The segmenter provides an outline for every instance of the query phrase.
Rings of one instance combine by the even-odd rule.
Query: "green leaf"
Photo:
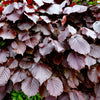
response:
[[[17,97],[17,93],[11,93],[12,96]]]
[[[20,96],[22,95],[18,95],[18,100],[22,100],[24,99]]]
[[[17,100],[17,98],[16,97],[12,97],[12,100]]]

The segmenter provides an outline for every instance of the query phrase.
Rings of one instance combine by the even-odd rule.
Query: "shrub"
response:
[[[73,1],[65,0],[26,0],[28,1],[22,0],[18,1],[18,0],[12,1],[14,0],[10,0],[6,1],[2,1],[1,7],[0,13],[1,11],[0,20],[0,98],[2,100],[6,94],[6,93],[10,93],[14,88],[16,91],[21,90],[29,97],[33,96],[39,93],[41,97],[45,97],[46,100],[56,100],[57,97],[60,100],[73,100],[73,98],[76,100],[99,100],[100,98],[99,91],[100,93],[100,4],[94,6],[82,3],[84,5],[73,5]]]
[[[14,89],[11,93],[11,96],[12,100],[41,100],[41,98],[39,94],[36,94],[36,95],[29,98],[27,97],[29,96],[25,95],[22,91],[17,91],[17,93]]]

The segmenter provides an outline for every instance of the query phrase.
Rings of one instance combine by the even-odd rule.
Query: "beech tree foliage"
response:
[[[100,100],[100,4],[92,6],[87,4],[88,3],[83,3],[83,5],[78,5],[74,2],[70,0],[2,0],[0,6],[0,100],[1,100],[5,97],[6,93],[10,93],[13,89],[17,90],[21,90],[30,97],[38,93],[47,100]]]

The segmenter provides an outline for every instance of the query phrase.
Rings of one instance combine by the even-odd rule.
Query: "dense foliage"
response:
[[[12,100],[41,100],[41,98],[39,94],[37,93],[36,95],[29,98],[27,97],[29,96],[25,95],[22,91],[17,91],[17,93],[14,89],[11,93],[11,96]]]
[[[5,0],[1,2],[0,10],[0,14],[1,12],[0,19],[0,100],[1,100],[5,97],[6,93],[10,93],[14,88],[16,91],[21,90],[29,97],[33,96],[39,93],[41,97],[45,97],[45,100],[56,100],[57,97],[60,100],[75,100],[100,100],[100,41],[100,4],[94,6],[86,4],[82,5],[76,5],[73,1],[65,0],[19,0],[21,1],[15,0]]]

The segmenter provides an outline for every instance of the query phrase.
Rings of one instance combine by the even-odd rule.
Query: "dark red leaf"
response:
[[[3,7],[0,7],[0,15],[4,9]]]
[[[46,100],[56,100],[56,97],[50,96],[49,96],[44,99]]]
[[[62,19],[62,26],[64,26],[65,22],[66,24],[67,19],[66,15],[64,15]]]
[[[68,37],[69,33],[69,31],[67,27],[63,32],[62,30],[58,37],[58,41],[61,42],[62,42]]]
[[[60,43],[60,42],[57,41],[50,38],[51,42],[55,49],[58,53],[60,52],[64,52],[64,48],[63,47]]]
[[[63,55],[61,54],[56,54],[53,59],[53,63],[59,65],[63,60]]]
[[[30,39],[29,32],[25,31],[26,32],[22,32],[18,34],[18,39],[21,41],[25,41],[29,39]]]
[[[34,13],[35,11],[35,10],[32,6],[32,8],[29,6],[25,5],[25,12],[28,13]]]
[[[98,75],[98,73],[96,67],[93,68],[92,67],[89,71],[88,69],[88,76],[89,80],[90,80],[95,83],[99,82]]]
[[[38,25],[31,30],[34,30],[36,32],[41,32],[45,35],[50,35],[51,34],[47,27],[47,26],[42,25]]]
[[[10,4],[4,8],[3,13],[4,14],[9,14],[13,12],[14,10],[13,4]]]
[[[1,28],[7,23],[4,22],[0,22],[0,28]]]
[[[10,77],[10,70],[8,68],[4,67],[0,67],[0,86],[5,86],[3,85],[7,84],[8,81]]]
[[[22,19],[21,18],[21,15],[16,12],[18,11],[14,11],[14,12],[8,15],[7,14],[7,19],[13,22],[14,23],[18,20]]]
[[[83,34],[87,36],[93,38],[91,39],[96,39],[97,36],[95,32],[87,28],[83,27],[82,30],[82,34]]]
[[[6,25],[4,25],[0,31],[0,37],[2,37],[4,39],[14,39],[16,37],[16,33],[14,29],[10,28],[9,27],[7,23]]]
[[[26,58],[24,58],[19,62],[19,66],[23,69],[27,69],[31,68],[34,63],[34,61],[33,63],[30,59]]]
[[[51,15],[54,14],[61,14],[62,10],[62,9],[59,4],[55,4],[51,5],[47,10],[47,13]]]
[[[67,60],[69,65],[70,65],[70,67],[74,69],[79,71],[80,70],[85,67],[85,60],[84,62],[85,58],[85,57],[76,53],[72,53],[72,51],[68,56]]]
[[[40,16],[42,20],[46,22],[46,23],[50,23],[52,21],[46,16]]]
[[[89,56],[88,55],[85,59],[86,64],[90,69],[90,66],[94,65],[95,63],[96,65],[96,59],[93,58]]]
[[[95,31],[96,32],[100,34],[100,21],[97,21],[93,23],[93,28]]]
[[[35,14],[30,14],[24,13],[26,16],[36,24],[39,19],[39,16]]]
[[[46,44],[41,47],[40,47],[39,51],[42,56],[44,56],[51,53],[54,48],[55,47],[51,44],[53,43],[50,43]]]
[[[20,22],[17,24],[18,28],[22,31],[24,30],[28,31],[34,24],[28,21],[29,22],[25,21],[27,22],[23,21],[25,22]]]
[[[86,11],[87,11],[88,6],[87,8],[87,6],[79,5],[75,5],[72,7],[66,7],[63,12],[65,14],[69,14],[77,12],[78,13],[82,13]]]
[[[79,91],[74,90],[74,91],[69,92],[69,94],[70,100],[85,100],[85,99],[82,93]]]
[[[20,82],[27,78],[27,76],[25,72],[26,71],[20,71],[20,70],[16,72],[11,76],[10,80],[11,79],[13,83],[14,84]]]
[[[60,95],[63,91],[63,84],[61,80],[57,77],[51,77],[47,82],[47,89],[50,94],[50,95],[55,96],[56,96]]]
[[[73,26],[69,25],[68,24],[68,29],[72,36],[73,35],[77,33],[77,31]]]
[[[39,83],[35,78],[31,78],[29,77],[25,79],[22,83],[22,84],[21,88],[23,92],[27,95],[28,95],[28,97],[36,95],[38,92],[39,87]]]
[[[85,55],[90,52],[90,45],[89,44],[81,35],[77,34],[73,36],[69,39],[69,44],[71,48],[72,49],[77,52],[81,54],[84,54]]]
[[[69,97],[67,93],[62,93],[59,97],[58,95],[58,100],[69,100]]]
[[[31,72],[34,78],[35,77],[40,83],[41,86],[43,82],[45,82],[49,77],[50,79],[50,77],[52,73],[50,69],[48,68],[49,66],[45,64],[39,63],[40,64],[35,64],[32,66],[33,67],[29,69]]]
[[[16,59],[12,58],[10,58],[7,63],[8,63],[8,67],[11,69],[13,69],[17,67],[18,67],[18,61]]]
[[[29,4],[32,4],[33,2],[33,0],[27,0],[28,5]]]
[[[100,98],[100,84],[96,84],[95,89],[94,87],[95,90],[96,100],[99,100]]]
[[[91,49],[89,55],[95,58],[100,58],[100,46],[99,45],[91,44],[90,47],[91,45]]]
[[[72,71],[68,70],[65,70],[64,74],[67,80],[68,85],[72,88],[77,88],[78,84],[79,86],[79,81],[76,75],[77,73],[75,71],[71,70]]]
[[[43,6],[44,4],[42,0],[34,0],[38,6]]]
[[[0,50],[0,64],[1,64],[7,61],[7,57],[9,57],[9,52],[5,50]]]
[[[48,3],[54,3],[54,0],[42,0],[43,2]]]
[[[40,33],[36,33],[38,34],[33,35],[30,39],[26,40],[25,44],[30,47],[33,48],[39,43],[40,39],[41,38]]]
[[[12,42],[11,47],[12,45],[12,48],[15,53],[23,55],[26,49],[26,47],[24,43],[20,42],[14,42],[16,41]]]

